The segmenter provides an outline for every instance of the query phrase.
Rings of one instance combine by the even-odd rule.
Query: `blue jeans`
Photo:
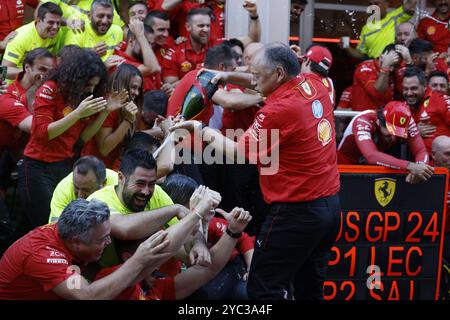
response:
[[[255,244],[255,249],[250,270],[247,288],[249,299],[269,299],[273,300],[290,299],[292,288],[295,299],[323,299],[323,283],[327,273],[330,250],[338,234],[340,222],[340,203],[338,194],[308,202],[286,203],[275,203],[271,205],[270,213],[266,218]]]

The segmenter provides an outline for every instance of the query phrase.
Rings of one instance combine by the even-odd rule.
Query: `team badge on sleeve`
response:
[[[312,104],[312,111],[315,118],[318,119],[322,118],[323,114],[323,107],[320,101],[319,100],[315,100]]]

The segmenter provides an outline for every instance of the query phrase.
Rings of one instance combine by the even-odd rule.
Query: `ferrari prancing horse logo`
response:
[[[396,181],[395,179],[387,178],[381,178],[375,180],[374,190],[376,199],[381,206],[384,207],[388,205],[390,203],[394,196],[396,187]]]

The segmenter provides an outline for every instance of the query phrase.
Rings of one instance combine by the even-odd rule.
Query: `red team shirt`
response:
[[[23,75],[23,73],[18,75],[16,80],[7,87],[7,93],[0,95],[0,151],[0,155],[3,149],[10,148],[24,147],[26,143],[22,139],[27,139],[28,135],[24,134],[17,126],[31,114],[29,110],[28,111],[27,102],[26,91],[19,82]]]
[[[352,86],[349,86],[342,92],[338,105],[339,108],[347,109],[351,109],[352,107]]]
[[[206,53],[209,48],[219,44],[223,42],[223,39],[212,39],[205,47],[204,46],[198,54],[192,48],[191,41],[189,40],[182,43],[175,47],[175,49],[170,49],[167,51],[162,64],[162,73],[163,79],[167,77],[177,77],[181,79],[189,72],[196,69],[198,65],[202,64],[204,61]]]
[[[37,6],[40,0],[2,0],[0,3],[0,42],[11,32],[22,26],[23,22],[25,9],[25,5],[27,4],[33,7]]]
[[[34,115],[30,140],[25,149],[24,155],[32,159],[50,163],[61,161],[73,157],[73,147],[83,131],[90,121],[86,118],[82,119],[78,121],[61,135],[49,141],[48,132],[48,127],[51,123],[61,119],[74,110],[65,104],[62,96],[59,92],[55,81],[47,81],[36,92],[34,104]]]
[[[278,88],[266,99],[266,104],[256,115],[255,120],[252,126],[239,141],[239,146],[245,150],[245,154],[253,161],[258,155],[258,167],[260,171],[270,166],[262,164],[259,160],[266,155],[275,151],[274,146],[279,146],[279,158],[274,161],[279,163],[277,174],[267,175],[260,174],[260,184],[265,201],[270,204],[274,202],[294,202],[309,201],[336,194],[340,187],[339,175],[337,164],[333,109],[328,90],[324,85],[321,77],[314,74],[301,74]],[[263,130],[279,129],[279,139],[272,139],[270,132],[265,135]],[[252,150],[252,146],[259,145],[258,149]]]
[[[208,244],[216,244],[225,232],[228,225],[228,221],[222,218],[213,217],[209,223],[208,228]],[[234,259],[237,255],[246,253],[254,248],[255,237],[250,237],[247,233],[243,232],[241,238],[238,239],[236,246],[233,250],[230,257],[230,261]]]
[[[68,268],[75,263],[73,257],[64,244],[58,233],[56,224],[49,224],[35,229],[14,243],[4,254],[0,262],[0,300],[7,299],[25,299],[29,300],[34,299],[42,300],[49,299],[62,299],[51,291],[52,289],[69,278],[73,273]]]
[[[421,20],[418,26],[417,32],[419,38],[429,41],[433,44],[433,51],[441,53],[446,52],[450,41],[450,32],[447,26],[450,21],[450,17],[449,13],[446,18],[442,20],[438,18],[436,11],[432,16],[436,20],[440,21],[440,23],[430,18],[426,17]]]
[[[383,106],[387,103],[393,100],[394,90],[394,78],[390,75],[390,82],[388,90],[382,94],[375,89],[374,85],[380,71],[379,60],[367,60],[357,66],[354,74],[352,92],[352,110],[357,111],[362,111],[370,109],[375,110]]]
[[[450,97],[440,92],[432,91],[428,88],[425,94],[425,98],[416,112],[414,112],[413,116],[416,123],[422,122],[426,124],[430,124],[436,126],[436,131],[431,138],[423,138],[427,150],[431,155],[431,149],[434,138],[441,135],[450,136]]]
[[[368,164],[385,166],[396,169],[406,169],[409,162],[405,160],[398,159],[381,152],[390,148],[393,144],[388,143],[381,134],[380,127],[377,123],[377,116],[376,111],[368,110],[354,117],[345,131],[344,136],[339,146],[338,155],[338,164],[362,164],[364,157]],[[408,143],[411,149],[412,154],[415,155],[415,161],[428,163],[429,159],[428,155],[414,119],[411,118],[408,130]]]

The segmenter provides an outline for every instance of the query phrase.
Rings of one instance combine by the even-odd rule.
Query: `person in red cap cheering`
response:
[[[406,169],[410,173],[407,177],[407,182],[414,183],[421,181],[425,181],[431,177],[434,171],[432,167],[428,165],[429,161],[429,156],[426,151],[425,146],[409,108],[406,102],[392,101],[387,104],[384,108],[378,111],[370,110],[365,111],[354,117],[345,131],[344,136],[338,148],[338,164],[364,164],[379,165],[397,169]],[[412,154],[416,162],[408,161],[396,158],[383,152],[395,144],[400,139],[407,139]]]

